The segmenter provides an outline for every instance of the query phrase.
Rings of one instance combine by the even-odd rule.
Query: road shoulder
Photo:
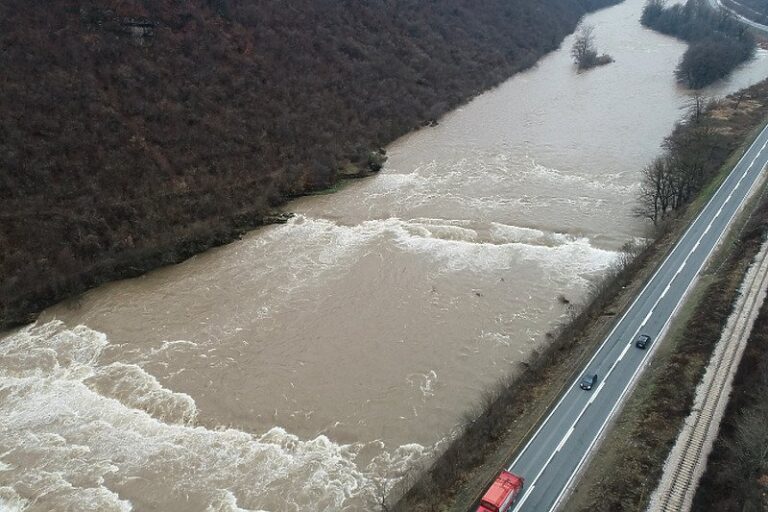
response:
[[[564,510],[571,511],[620,510],[644,510],[661,476],[664,463],[694,402],[695,391],[737,298],[743,278],[759,248],[768,224],[768,196],[763,182],[758,192],[743,211],[739,220],[699,280],[675,319],[665,339],[643,375],[642,382],[630,397],[586,469],[584,477],[573,493]]]

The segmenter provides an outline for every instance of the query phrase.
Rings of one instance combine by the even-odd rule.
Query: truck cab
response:
[[[523,488],[524,482],[522,478],[507,471],[502,471],[481,499],[477,512],[506,512],[510,511],[517,497]]]

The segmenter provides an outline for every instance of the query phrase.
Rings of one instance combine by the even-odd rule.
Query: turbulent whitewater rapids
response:
[[[423,455],[419,445],[401,447],[393,455],[372,457],[365,468],[358,469],[353,461],[372,451],[381,452],[380,442],[338,445],[322,435],[305,442],[277,427],[257,436],[233,429],[209,429],[196,425],[197,408],[190,396],[165,389],[139,365],[119,362],[99,364],[110,344],[105,335],[82,326],[68,329],[56,321],[24,330],[3,341],[0,356],[3,370],[3,413],[0,424],[3,434],[0,444],[4,459],[13,461],[0,467],[3,484],[11,483],[5,477],[13,470],[12,486],[0,487],[0,505],[23,509],[19,494],[43,496],[41,504],[30,504],[28,510],[131,510],[131,496],[152,495],[154,507],[161,510],[233,510],[237,498],[248,503],[263,498],[264,489],[274,489],[290,499],[290,506],[340,509],[344,501],[362,490],[373,476],[406,464],[410,458]],[[172,352],[177,344],[168,343],[159,350]],[[267,508],[284,506],[276,501]]]
[[[35,326],[9,334],[0,344],[0,499],[4,507],[31,510],[366,510],[367,489],[395,481],[446,437],[487,386],[516,367],[566,312],[557,295],[576,301],[615,258],[622,243],[645,235],[643,224],[631,216],[640,167],[653,157],[688,96],[675,86],[672,72],[684,46],[639,27],[641,0],[629,1],[589,17],[602,47],[616,58],[614,65],[579,75],[572,73],[567,41],[534,70],[520,75],[443,119],[439,125],[406,137],[390,147],[387,166],[377,178],[351,183],[337,194],[305,198],[289,205],[298,214],[289,223],[255,231],[240,241],[138,279],[108,285],[48,311]],[[768,63],[764,54],[713,93],[735,90],[766,75]]]

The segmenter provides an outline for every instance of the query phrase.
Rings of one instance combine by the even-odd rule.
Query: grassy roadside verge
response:
[[[576,376],[595,348],[612,327],[614,317],[628,307],[634,296],[672,245],[674,238],[671,232],[642,252],[628,265],[619,270],[596,291],[595,298],[571,323],[550,335],[551,343],[524,365],[519,374],[501,382],[484,397],[482,409],[469,414],[453,442],[438,458],[433,465],[392,509],[399,512],[412,511],[467,510],[495,476],[500,468],[522,444],[543,418],[549,408],[559,397],[567,384]]]
[[[744,274],[758,250],[768,223],[768,202],[764,194],[759,194],[757,209],[753,201],[744,213],[755,212],[748,221],[743,220],[735,231],[742,234],[732,243],[724,242],[719,251],[720,263],[713,265],[703,274],[673,323],[665,339],[643,376],[642,382],[631,396],[595,455],[565,509],[572,511],[644,510],[661,475],[664,462],[693,403],[695,391],[736,299]]]
[[[541,353],[536,353],[516,377],[511,377],[487,394],[479,411],[469,415],[448,447],[391,510],[408,511],[468,510],[504,464],[523,444],[532,430],[540,423],[549,407],[562,393],[613,325],[615,316],[624,311],[636,294],[719,185],[757,133],[768,110],[768,81],[733,95],[705,113],[724,137],[722,149],[721,170],[683,212],[667,223],[665,231],[633,260],[607,277],[572,323],[560,329]],[[694,327],[719,331],[720,320],[711,320],[708,315],[715,306],[714,299],[722,299],[717,312],[728,312],[731,302],[713,290],[739,284],[741,267],[729,257],[717,260],[713,268],[720,267],[724,274],[719,280],[707,275],[700,280],[699,286],[709,283],[711,288],[697,290],[692,297],[702,299],[707,306],[701,314],[706,318],[691,321]],[[706,361],[706,351],[712,348],[703,342],[681,343],[681,349],[689,352],[691,361]],[[693,381],[689,394],[692,401],[697,367],[683,367],[682,355],[676,362],[678,371],[686,372],[686,378]],[[682,402],[668,405],[679,414],[688,407],[685,392],[678,393],[674,387],[672,395],[681,395]],[[740,253],[747,250],[743,243],[734,245],[730,237],[721,244]],[[600,483],[602,491],[616,484],[607,471]],[[678,318],[695,318],[690,306]],[[607,508],[602,502],[596,510],[633,510],[633,508]],[[742,234],[750,230],[741,227],[733,231]],[[641,445],[636,451],[639,458],[644,450]],[[643,489],[644,482],[636,487]]]
[[[768,510],[768,431],[765,426],[768,422],[768,301],[762,307],[748,340],[746,348],[735,377],[728,405],[704,474],[698,488],[691,510],[695,512],[714,510],[729,512]],[[764,219],[768,213],[763,211]]]

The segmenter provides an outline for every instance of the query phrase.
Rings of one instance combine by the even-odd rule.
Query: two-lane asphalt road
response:
[[[709,0],[709,4],[716,10],[719,9],[723,9],[727,11],[736,18],[743,23],[765,34],[768,34],[768,26],[762,24],[752,20],[742,15],[722,4],[721,0]]]
[[[768,127],[762,131],[623,316],[581,373],[598,373],[598,385],[590,391],[580,390],[577,380],[570,386],[508,469],[525,478],[525,489],[518,499],[514,512],[545,512],[555,510],[563,501],[583,465],[614,414],[658,345],[672,317],[684,299],[704,265],[759,178],[768,160]],[[633,341],[638,334],[648,334],[653,340],[646,350],[635,348]]]

